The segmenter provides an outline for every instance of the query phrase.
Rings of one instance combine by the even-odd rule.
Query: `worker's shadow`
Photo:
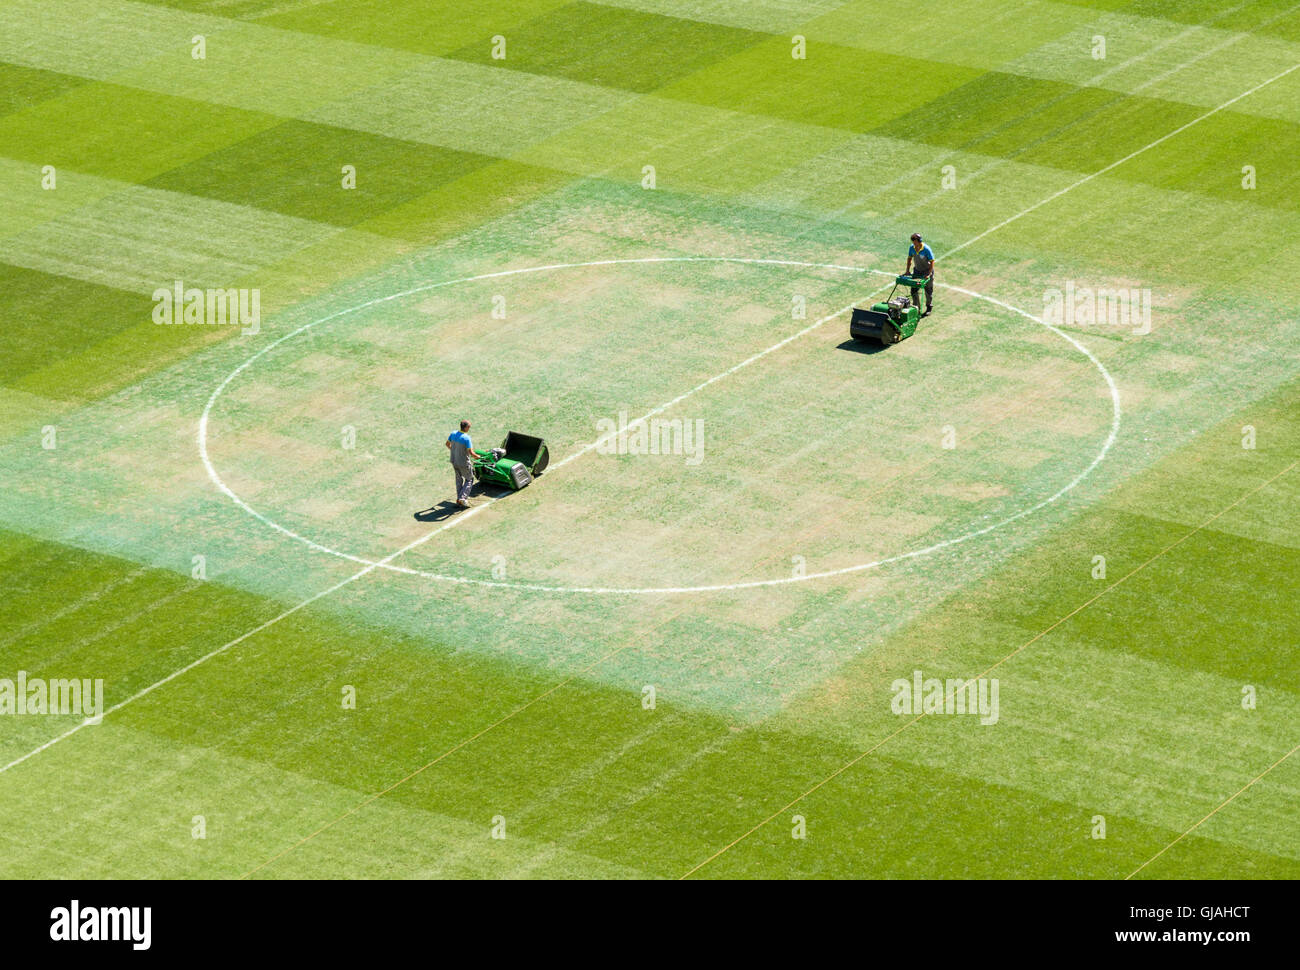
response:
[[[437,505],[425,510],[414,513],[414,518],[421,522],[441,522],[464,510],[453,501],[443,501]]]
[[[886,345],[874,342],[861,341],[851,338],[837,345],[837,349],[867,355],[873,355],[889,349]]]
[[[414,518],[421,522],[441,522],[467,510],[459,506],[454,501],[446,500],[437,505],[425,510],[414,513]],[[471,492],[470,498],[498,500],[513,494],[512,490],[503,486],[498,486],[476,482]]]

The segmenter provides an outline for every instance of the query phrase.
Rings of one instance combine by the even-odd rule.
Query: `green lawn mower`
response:
[[[853,307],[850,328],[850,336],[856,340],[875,341],[885,346],[895,344],[915,333],[922,312],[907,295],[894,296],[900,285],[914,292],[926,285],[927,277],[907,275],[898,275],[886,301],[875,303],[868,309]]]
[[[541,438],[510,431],[501,446],[474,458],[472,462],[472,467],[476,480],[482,484],[495,485],[517,491],[525,487],[546,468],[549,462],[549,452],[545,441]]]

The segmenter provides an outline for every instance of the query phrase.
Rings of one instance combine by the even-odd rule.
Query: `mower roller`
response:
[[[919,307],[913,305],[910,297],[906,295],[894,297],[900,285],[910,290],[922,289],[927,283],[927,277],[907,275],[898,275],[886,301],[873,304],[869,309],[853,306],[850,328],[850,336],[856,340],[871,340],[887,346],[911,336],[916,330],[921,314]]]
[[[501,445],[488,453],[474,457],[472,467],[476,480],[481,483],[500,486],[516,491],[525,487],[544,471],[549,462],[549,452],[545,441],[541,438],[511,431]]]

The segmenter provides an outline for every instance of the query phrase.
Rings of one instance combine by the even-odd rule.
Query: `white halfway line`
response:
[[[485,502],[385,558],[365,567],[346,579],[318,593],[212,651],[106,710],[104,715],[115,712],[189,671],[304,608],[368,574],[384,562],[397,557],[487,507],[492,502]],[[1297,63],[1142,148],[1090,175],[1086,176],[953,249],[950,253],[963,248],[1033,211],[1176,135],[1300,68]],[[102,721],[102,716],[83,722],[0,768],[2,773],[73,735],[89,724]],[[805,334],[828,321],[823,319],[732,369],[730,373]]]

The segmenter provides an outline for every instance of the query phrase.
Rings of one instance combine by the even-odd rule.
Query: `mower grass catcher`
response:
[[[894,296],[899,286],[915,289],[924,288],[926,277],[899,275],[886,301],[874,304],[869,310],[853,306],[850,328],[850,336],[856,340],[871,340],[887,346],[909,337],[915,332],[921,315],[919,307],[913,305],[910,296]]]
[[[516,491],[525,487],[546,468],[549,462],[549,453],[544,439],[510,431],[501,446],[493,449],[488,455],[472,459],[472,467],[477,481],[484,484],[495,485]]]

